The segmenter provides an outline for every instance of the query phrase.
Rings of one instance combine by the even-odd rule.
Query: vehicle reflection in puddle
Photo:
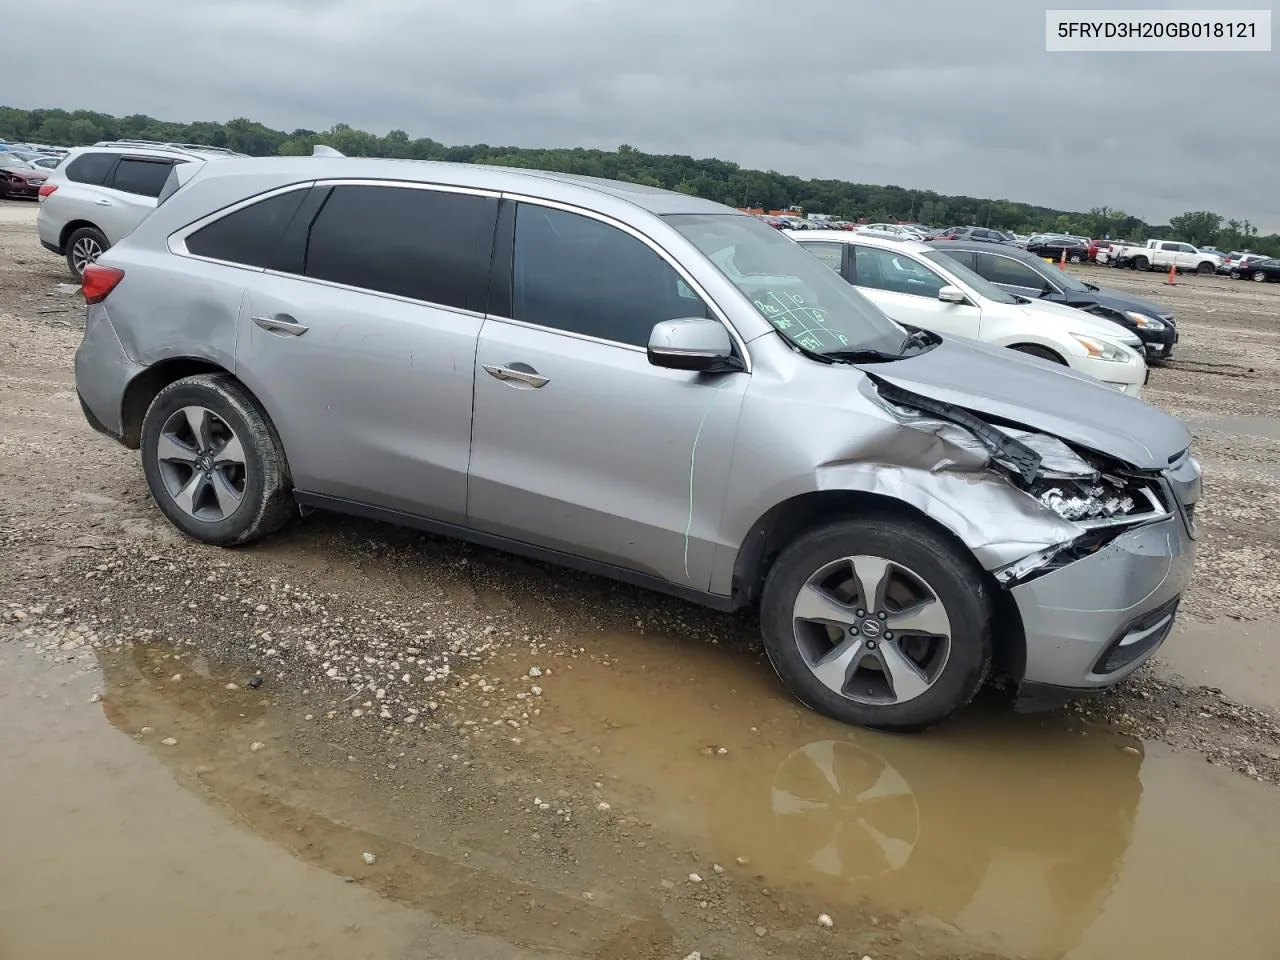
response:
[[[554,748],[594,759],[648,818],[702,838],[729,869],[742,860],[771,885],[811,889],[815,905],[866,901],[881,910],[927,917],[1000,951],[1040,956],[1123,956],[1111,946],[1128,940],[1134,928],[1107,919],[1109,898],[1132,905],[1134,924],[1160,921],[1133,944],[1165,942],[1179,955],[1193,955],[1187,944],[1206,934],[1205,949],[1239,948],[1232,957],[1269,957],[1279,929],[1266,906],[1280,896],[1280,873],[1257,850],[1249,829],[1222,808],[1207,838],[1198,813],[1180,802],[1193,796],[1263,822],[1274,832],[1280,819],[1273,797],[1249,782],[1159,750],[1151,758],[1166,794],[1145,799],[1142,745],[1065,715],[1017,716],[1001,698],[981,700],[943,727],[916,736],[897,736],[840,726],[787,701],[767,667],[727,651],[662,639],[605,636],[585,642],[590,656],[567,662],[543,683]],[[1222,890],[1181,900],[1158,862],[1179,842],[1190,871],[1221,878]],[[1149,841],[1135,860],[1130,849],[1140,808]],[[1241,874],[1252,877],[1241,901]],[[1183,840],[1188,830],[1201,833],[1196,843]]]

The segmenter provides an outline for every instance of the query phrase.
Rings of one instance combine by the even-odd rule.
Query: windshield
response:
[[[0,167],[5,167],[13,169],[27,170],[34,169],[34,165],[15,155],[10,154],[8,155],[0,155]]]
[[[1018,302],[1017,298],[996,286],[959,261],[941,251],[934,251],[924,254],[925,258],[933,261],[967,285],[984,298],[1003,304],[1014,304]]]
[[[853,349],[865,349],[900,354],[905,331],[822,261],[790,239],[755,218],[736,214],[681,214],[664,218],[715,264],[724,275],[784,337],[805,349],[819,353],[833,353]]]

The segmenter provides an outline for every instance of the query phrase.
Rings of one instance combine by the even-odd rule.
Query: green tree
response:
[[[1169,225],[1175,237],[1197,246],[1212,245],[1217,238],[1223,217],[1209,211],[1195,211],[1181,214],[1170,219]]]

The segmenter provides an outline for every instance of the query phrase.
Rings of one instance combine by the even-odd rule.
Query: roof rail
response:
[[[117,140],[105,141],[99,141],[92,145],[99,147],[142,147],[150,149],[190,152],[207,152],[223,154],[229,156],[248,156],[226,148],[201,144],[156,141],[143,139],[126,138]]]

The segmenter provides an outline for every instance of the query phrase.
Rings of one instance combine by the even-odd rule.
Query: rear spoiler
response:
[[[195,176],[195,175],[204,164],[184,162],[174,164],[157,199],[157,207],[162,204]]]
[[[204,165],[201,163],[175,163],[157,199],[157,207],[162,204],[195,176]],[[333,148],[322,144],[316,144],[313,148],[312,157],[344,157],[345,155]]]

